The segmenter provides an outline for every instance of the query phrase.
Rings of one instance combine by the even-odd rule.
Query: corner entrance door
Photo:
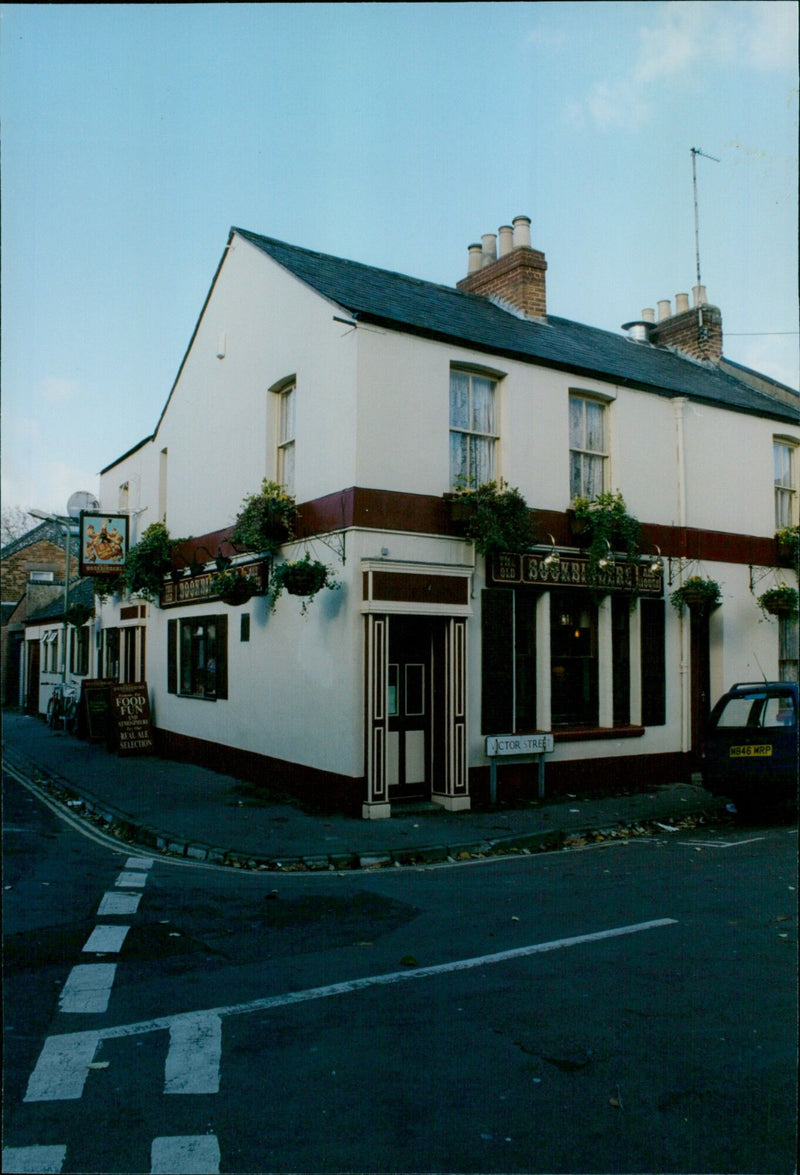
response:
[[[396,616],[389,617],[388,692],[387,701],[388,733],[386,768],[390,800],[431,798],[431,772],[432,623],[428,618]]]

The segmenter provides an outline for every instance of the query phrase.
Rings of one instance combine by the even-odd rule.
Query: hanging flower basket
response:
[[[279,484],[265,479],[259,493],[247,496],[238,514],[229,541],[239,549],[258,552],[276,553],[279,547],[293,537],[297,518],[297,512],[294,498],[287,494]]]
[[[684,606],[693,611],[710,611],[718,607],[721,602],[721,588],[716,581],[698,576],[691,576],[681,586],[671,593],[670,599],[676,610],[680,612]]]
[[[273,567],[271,575],[270,593],[273,611],[278,598],[284,591],[288,594],[303,598],[302,610],[304,614],[318,592],[325,588],[336,589],[342,586],[331,578],[330,568],[314,558],[313,560],[308,552],[303,559],[298,561],[281,563]]]
[[[240,606],[246,603],[260,591],[260,581],[253,575],[240,575],[233,571],[227,570],[212,577],[210,588],[211,594],[217,596],[225,603],[231,606]]]
[[[165,576],[171,574],[173,567],[173,549],[188,540],[184,539],[171,540],[166,526],[159,521],[147,527],[138,543],[129,550],[126,561],[124,574],[126,586],[130,592],[150,601],[158,601],[163,587]]]
[[[787,618],[798,615],[798,590],[782,582],[775,587],[767,590],[758,599],[758,603],[763,613],[780,618]]]

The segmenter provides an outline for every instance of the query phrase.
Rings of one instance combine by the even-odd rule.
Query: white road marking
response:
[[[141,888],[145,886],[147,880],[147,876],[146,872],[140,871],[124,871],[120,873],[115,882],[115,886],[122,888]]]
[[[151,1175],[218,1175],[220,1164],[220,1149],[216,1135],[160,1137],[153,1140],[151,1151]]]
[[[130,869],[149,870],[154,863],[154,858],[146,857],[129,857],[125,863],[125,869]]]
[[[101,1038],[99,1032],[84,1032],[48,1037],[29,1081],[24,1102],[80,1099],[89,1069]]]
[[[164,1094],[200,1094],[217,1093],[219,1089],[221,1050],[221,1018],[217,1015],[211,1014],[175,1020],[170,1027],[170,1045],[166,1060]]]
[[[65,1013],[101,1013],[107,1010],[109,1000],[117,965],[113,963],[107,964],[95,963],[75,966],[70,973],[59,997],[59,1009]]]
[[[2,1168],[6,1175],[57,1175],[61,1172],[66,1155],[66,1145],[52,1145],[48,1146],[4,1147],[2,1151]]]
[[[542,943],[448,963],[365,977],[336,984],[252,1000],[246,1003],[169,1016],[88,1032],[64,1034],[48,1037],[29,1083],[24,1101],[41,1101],[80,1098],[99,1040],[121,1039],[158,1031],[169,1031],[175,1050],[171,1073],[164,1073],[167,1081],[175,1080],[177,1093],[178,1059],[186,1041],[196,1041],[206,1072],[205,1082],[211,1086],[212,1058],[219,1050],[220,1042],[216,1021],[224,1016],[243,1015],[318,999],[349,994],[372,987],[390,985],[492,965],[534,955],[675,925],[678,921],[669,917]]]
[[[758,836],[735,841],[705,840],[682,841],[677,843],[687,846],[697,847],[726,848],[736,847],[765,840],[765,837]]]
[[[67,1156],[67,1147],[3,1147],[2,1152],[2,1167],[7,1175],[53,1175],[58,1175]]]
[[[560,939],[483,956],[427,967],[421,967],[351,980],[336,984],[257,999],[241,1004],[224,1006],[187,1013],[171,1015],[97,1030],[97,1035],[103,1039],[120,1039],[158,1031],[171,1031],[174,1024],[182,1020],[194,1021],[201,1017],[242,1015],[318,999],[347,994],[377,986],[388,985],[491,965],[547,952],[633,934],[677,924],[677,919],[663,918],[573,937]],[[73,1033],[48,1039],[68,1041]]]
[[[83,952],[100,953],[119,953],[130,928],[129,926],[97,925],[82,949]]]
[[[127,894],[110,891],[105,893],[97,911],[98,916],[125,915],[131,915],[136,913],[142,896],[141,894]]]

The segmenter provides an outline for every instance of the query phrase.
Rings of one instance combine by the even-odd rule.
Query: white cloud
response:
[[[41,391],[43,401],[49,405],[65,403],[76,399],[78,394],[78,384],[73,380],[66,378],[49,376],[43,380]]]
[[[582,103],[571,102],[566,114],[574,122],[585,116],[602,129],[639,126],[653,115],[657,88],[689,77],[710,62],[717,66],[768,71],[794,67],[796,62],[797,26],[797,7],[792,0],[745,0],[738,2],[723,0],[672,0],[668,3],[651,6],[653,16],[639,28],[637,50],[628,65],[623,62],[617,77],[597,82]]]

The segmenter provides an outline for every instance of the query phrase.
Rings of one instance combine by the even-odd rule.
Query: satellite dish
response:
[[[100,504],[97,498],[91,493],[87,491],[77,491],[70,496],[67,505],[67,512],[72,519],[78,519],[82,511],[97,512],[100,508]]]

